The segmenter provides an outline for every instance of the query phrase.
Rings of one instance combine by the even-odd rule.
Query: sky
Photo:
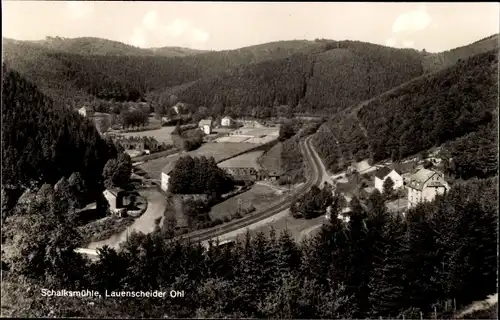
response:
[[[325,38],[335,40],[357,40],[397,47],[408,47],[431,52],[438,52],[462,46],[499,32],[500,4],[495,2],[475,3],[412,3],[315,2],[160,2],[118,1],[114,2],[98,1],[10,1],[2,1],[2,31],[4,37],[20,40],[41,40],[48,36],[72,38],[79,37],[96,37],[119,41],[142,48],[172,46],[177,46],[209,50],[225,50],[282,40]]]

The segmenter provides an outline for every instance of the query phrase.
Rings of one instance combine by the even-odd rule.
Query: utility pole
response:
[[[238,199],[238,212],[241,213],[242,207],[242,199],[240,199],[242,198]]]

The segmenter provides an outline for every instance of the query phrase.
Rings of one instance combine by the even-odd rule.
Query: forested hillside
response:
[[[485,180],[473,180],[456,186],[445,196],[438,197],[434,202],[422,204],[410,210],[404,218],[387,212],[378,191],[371,195],[371,211],[365,211],[357,199],[353,199],[351,218],[347,224],[336,218],[325,225],[316,237],[297,245],[289,233],[249,236],[232,247],[212,246],[207,252],[200,246],[166,240],[161,234],[140,235],[132,234],[120,252],[104,247],[98,261],[85,263],[71,249],[72,234],[51,231],[46,213],[19,217],[20,221],[29,218],[7,244],[17,244],[9,255],[2,257],[12,268],[2,283],[2,317],[82,317],[90,315],[103,317],[198,318],[367,319],[451,319],[454,306],[459,309],[496,292],[497,264],[497,178]],[[167,292],[166,298],[131,297],[107,298],[42,297],[40,288],[75,290],[90,288],[101,293],[125,291],[130,292],[156,290]],[[170,298],[170,290],[184,291],[183,297]],[[29,257],[46,257],[45,264]],[[65,253],[62,259],[57,252]],[[46,234],[52,235],[48,242]]]
[[[498,81],[497,76],[498,60],[497,51],[490,51],[459,62],[455,66],[412,82],[363,106],[356,115],[344,118],[335,118],[321,128],[315,138],[315,144],[329,167],[334,170],[347,161],[371,157],[376,161],[388,158],[399,159],[476,131],[493,120],[493,113],[498,107]],[[484,166],[494,165],[491,163]]]
[[[71,96],[77,93],[80,98],[89,100],[93,97],[123,101],[137,100],[144,97],[147,92],[164,89],[221,73],[232,68],[245,64],[255,63],[272,59],[280,59],[297,52],[316,52],[323,47],[322,42],[298,41],[285,41],[228,51],[210,52],[184,57],[161,56],[144,54],[143,49],[136,48],[131,52],[123,53],[123,47],[131,49],[127,45],[101,39],[79,38],[60,40],[53,42],[60,45],[42,45],[30,42],[4,39],[3,58],[8,65],[41,87],[45,93],[55,98],[63,97],[67,101],[71,100]],[[106,49],[104,53],[97,49],[101,44],[110,47],[116,44],[116,50]],[[165,48],[159,48],[154,51],[164,52]]]
[[[410,49],[398,49],[356,41],[336,41],[326,40],[304,41],[299,40],[275,42],[233,50],[204,52],[192,55],[180,56],[150,54],[153,50],[137,48],[109,40],[93,38],[62,39],[52,38],[37,43],[4,39],[4,59],[8,65],[39,86],[43,92],[68,104],[77,104],[74,100],[111,99],[126,101],[148,100],[157,104],[160,95],[175,93],[181,101],[192,104],[195,108],[205,106],[213,113],[222,114],[227,109],[238,115],[268,116],[274,114],[273,107],[280,105],[289,105],[294,111],[318,114],[331,114],[370,98],[430,71],[438,70],[472,54],[490,47],[498,47],[492,37],[462,48],[439,54],[429,54]],[[165,51],[167,48],[158,48],[155,52]]]
[[[32,43],[37,44],[52,50],[61,51],[74,54],[89,55],[108,55],[117,56],[121,55],[130,56],[149,56],[156,55],[170,57],[179,57],[192,55],[201,53],[206,51],[179,47],[143,48],[139,48],[116,41],[93,37],[66,38],[56,37],[48,37],[44,40],[36,41],[26,41]]]
[[[13,186],[19,188],[40,187],[45,183],[54,184],[63,176],[67,178],[74,172],[78,172],[90,191],[102,186],[101,177],[102,169],[108,159],[116,157],[117,151],[112,143],[101,138],[91,120],[86,119],[77,113],[58,103],[51,100],[38,91],[37,87],[24,79],[16,72],[11,70],[4,65],[2,71],[2,186]]]
[[[361,42],[343,41],[341,42],[331,42],[324,46],[323,52],[312,54],[295,54],[285,59],[268,61],[253,65],[243,66],[218,76],[200,80],[178,93],[179,99],[196,105],[211,106],[218,109],[225,108],[239,115],[266,116],[275,115],[275,106],[288,105],[298,112],[322,113],[330,114],[382,92],[422,74],[421,59],[420,53],[414,50],[405,50],[390,48]]]
[[[487,52],[499,48],[499,34],[496,34],[477,41],[468,45],[438,53],[430,54],[423,57],[423,65],[426,72],[433,72],[453,65],[460,60],[463,60],[475,55]]]

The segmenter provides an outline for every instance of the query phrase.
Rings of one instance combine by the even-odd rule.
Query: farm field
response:
[[[262,155],[258,161],[260,165],[260,166],[269,171],[279,171],[280,169],[280,161],[282,149],[282,144],[279,142],[269,150],[269,151]]]
[[[218,138],[217,139],[216,141],[219,143],[227,143],[225,142],[238,143],[245,142],[252,138],[244,136],[243,136],[226,136]]]
[[[147,172],[152,179],[161,179],[161,170],[169,163],[176,160],[181,155],[190,155],[194,157],[204,156],[209,157],[213,157],[217,162],[229,157],[231,157],[245,151],[256,147],[256,144],[242,143],[206,143],[196,150],[179,154],[175,154],[170,156],[148,161],[138,166],[141,169]]]
[[[170,126],[166,127],[162,127],[158,129],[137,132],[119,133],[119,135],[126,137],[153,137],[160,143],[172,144],[172,139],[171,134],[175,128],[174,126]]]
[[[189,155],[196,157],[203,156],[210,157],[214,157],[216,162],[218,162],[226,158],[234,156],[240,153],[251,149],[255,147],[255,144],[243,143],[208,143],[203,145],[198,149],[188,152]]]
[[[257,128],[243,127],[233,131],[231,134],[234,135],[244,135],[248,136],[259,137],[267,135],[272,136],[278,136],[279,134],[279,128]]]
[[[256,151],[252,151],[235,157],[227,160],[220,163],[219,164],[220,167],[249,167],[258,168],[260,167],[257,161],[259,158],[265,152],[262,150],[258,150]]]
[[[226,216],[230,216],[231,214],[235,213],[239,205],[239,201],[241,200],[242,209],[246,209],[253,205],[258,211],[265,208],[280,200],[278,192],[264,185],[255,184],[250,190],[233,197],[212,207],[210,214],[212,219],[222,219]]]

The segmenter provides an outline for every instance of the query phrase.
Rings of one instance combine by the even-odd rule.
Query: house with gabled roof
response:
[[[422,168],[414,174],[410,176],[406,185],[408,192],[408,209],[415,207],[419,203],[426,201],[433,201],[437,195],[441,195],[448,191],[450,187],[444,178],[444,174],[428,169]]]
[[[235,122],[233,118],[229,116],[226,116],[221,119],[221,125],[227,127],[232,126]]]
[[[404,185],[403,179],[399,172],[395,170],[388,167],[382,167],[376,171],[374,179],[374,184],[376,189],[383,193],[383,185],[386,179],[391,178],[391,179],[394,183],[393,187],[393,191],[403,187]]]
[[[170,176],[175,166],[176,162],[179,158],[178,156],[175,156],[175,159],[173,159],[162,169],[161,178],[161,189],[166,193],[168,189]]]
[[[204,119],[200,121],[198,127],[206,134],[211,134],[212,130],[212,120],[208,119]]]

